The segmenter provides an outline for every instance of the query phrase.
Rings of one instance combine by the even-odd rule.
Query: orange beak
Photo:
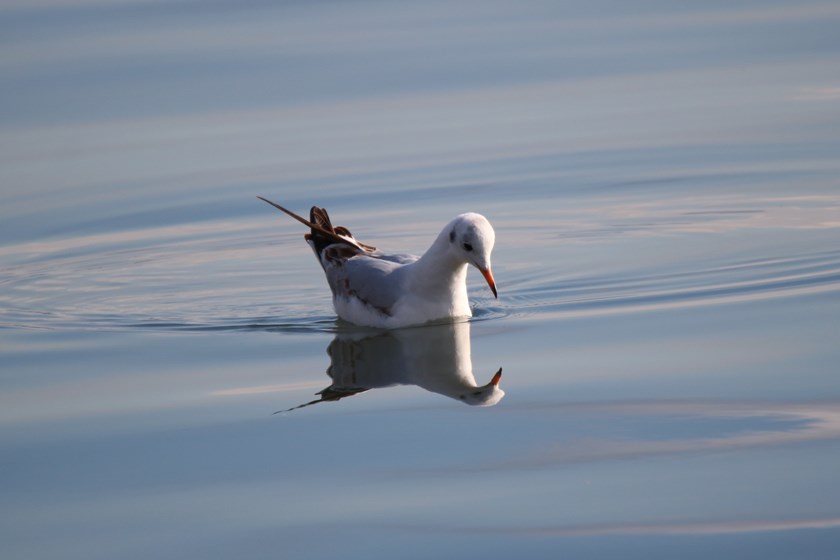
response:
[[[497,292],[494,279],[490,268],[485,269],[480,269],[480,270],[490,288],[493,293],[495,298],[498,298]]]
[[[499,368],[499,369],[495,374],[489,383],[489,385],[493,386],[497,386],[499,385],[502,374],[502,368]]]

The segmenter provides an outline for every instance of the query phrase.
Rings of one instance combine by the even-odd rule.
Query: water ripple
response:
[[[19,328],[203,332],[226,331],[312,332],[331,333],[341,328],[334,315],[327,290],[306,248],[291,244],[278,249],[267,239],[240,227],[228,230],[187,231],[188,238],[156,238],[142,246],[107,243],[104,239],[82,252],[70,251],[17,259],[0,271],[0,327]],[[502,272],[505,282],[498,301],[486,296],[477,283],[472,290],[476,322],[512,316],[548,319],[595,316],[799,296],[840,290],[840,250],[768,255],[746,259],[714,260],[702,267],[660,262],[647,275],[624,269],[598,275],[568,277],[558,282],[557,267],[532,266]]]
[[[840,290],[840,251],[825,251],[791,257],[780,257],[735,261],[713,267],[643,276],[612,276],[586,277],[550,283],[546,277],[518,279],[518,285],[508,297],[507,309],[514,315],[581,316],[646,311],[704,305],[710,305],[794,296]]]

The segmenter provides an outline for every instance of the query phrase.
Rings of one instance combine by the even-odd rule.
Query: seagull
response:
[[[386,254],[355,239],[346,227],[333,226],[326,209],[312,206],[309,220],[263,197],[257,197],[310,228],[304,238],[313,250],[324,271],[333,295],[334,308],[341,319],[360,326],[390,329],[418,325],[434,321],[468,318],[472,316],[467,294],[466,277],[468,265],[473,265],[480,271],[494,295],[498,298],[494,278],[491,271],[491,254],[495,240],[495,232],[487,219],[478,213],[465,213],[457,216],[446,225],[424,255]]]

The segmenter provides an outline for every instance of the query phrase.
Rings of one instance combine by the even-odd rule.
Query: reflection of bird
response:
[[[334,382],[318,394],[321,398],[294,408],[299,408],[326,401],[333,401],[371,389],[400,385],[416,385],[425,389],[472,405],[489,406],[498,403],[506,393],[500,388],[501,367],[487,385],[477,385],[472,369],[469,332],[470,323],[462,322],[388,331],[344,333],[337,334],[326,350],[332,359],[327,372]]]
[[[486,218],[476,213],[460,214],[448,224],[423,256],[383,254],[371,246],[358,242],[346,228],[332,225],[326,210],[312,206],[309,221],[266,199],[258,197],[311,228],[305,238],[314,251],[324,270],[333,295],[333,302],[337,313],[342,319],[364,326],[395,328],[420,324],[435,320],[471,316],[466,287],[466,266],[471,264],[481,272],[495,296],[496,290],[491,268],[491,255],[495,238],[494,230]]]

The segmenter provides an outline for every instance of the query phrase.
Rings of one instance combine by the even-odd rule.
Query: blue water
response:
[[[840,334],[840,8],[831,2],[709,2],[690,7],[667,2],[163,3],[141,0],[64,3],[45,0],[0,6],[0,554],[4,558],[429,558],[558,558],[836,558],[840,549]],[[496,300],[475,270],[468,277],[475,316],[470,322],[383,333],[337,322],[322,275],[296,223],[256,199],[260,194],[302,213],[318,203],[360,239],[386,250],[422,253],[448,219],[466,210],[484,213],[498,233],[492,261],[500,298]],[[481,389],[501,367],[501,392]]]

